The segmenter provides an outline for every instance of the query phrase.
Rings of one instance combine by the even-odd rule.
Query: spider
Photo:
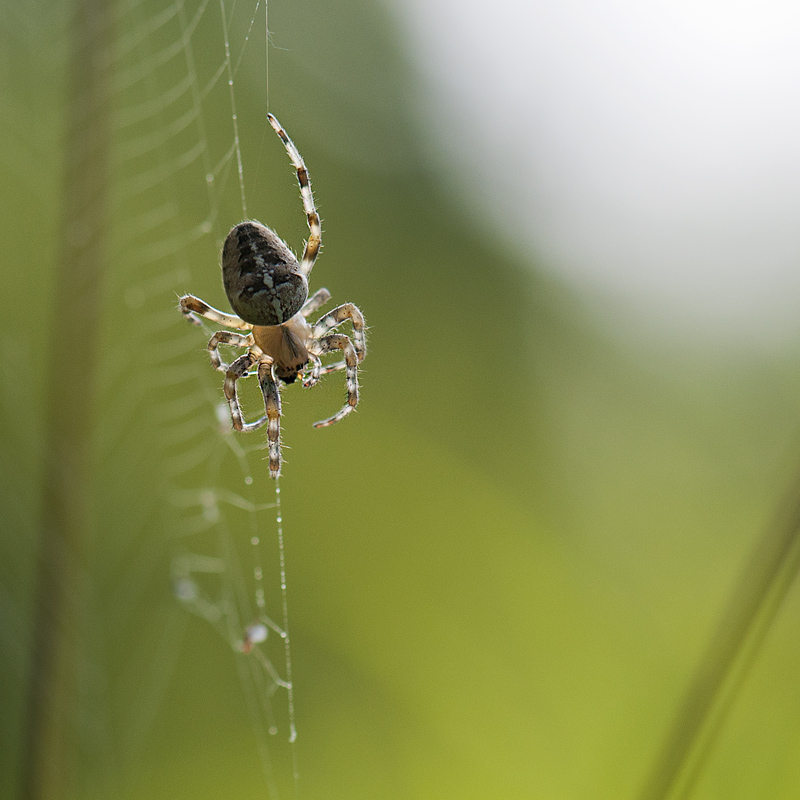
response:
[[[215,332],[207,344],[213,368],[226,374],[223,386],[235,430],[249,432],[267,423],[270,476],[277,479],[281,469],[280,428],[281,407],[280,385],[293,383],[300,375],[305,387],[314,386],[324,374],[345,370],[347,398],[342,409],[327,419],[314,423],[317,428],[331,425],[345,418],[358,404],[358,365],[366,356],[365,323],[360,311],[353,303],[344,303],[311,324],[307,319],[331,298],[330,292],[323,287],[308,298],[308,278],[321,247],[321,224],[314,202],[307,169],[297,148],[274,116],[268,113],[269,122],[280,138],[296,171],[309,230],[309,236],[300,262],[273,230],[255,221],[245,221],[235,225],[226,238],[222,252],[222,272],[224,288],[236,316],[222,312],[191,295],[180,297],[180,310],[189,321],[199,326],[201,317],[231,329]],[[237,381],[252,374],[254,367],[264,399],[266,414],[253,422],[245,422],[237,396]],[[229,364],[223,361],[219,351],[220,345],[244,348],[246,352]],[[335,351],[340,351],[343,360],[323,366],[320,356]],[[353,327],[352,338],[334,330],[348,319]]]

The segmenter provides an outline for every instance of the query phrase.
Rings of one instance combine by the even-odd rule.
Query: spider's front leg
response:
[[[273,373],[273,364],[261,360],[258,367],[258,377],[264,399],[266,412],[266,419],[268,419],[268,444],[270,477],[275,478],[279,477],[281,465],[280,429],[281,406],[279,384]]]
[[[246,423],[243,417],[236,390],[236,381],[247,374],[248,370],[260,359],[253,352],[248,352],[233,362],[227,370],[223,387],[225,395],[228,401],[233,425],[236,430],[247,432],[255,430],[262,426],[269,419],[266,415],[251,423]]]
[[[179,303],[182,315],[195,325],[201,324],[198,316],[203,317],[215,323],[237,330],[248,331],[252,329],[252,325],[246,322],[237,316],[224,313],[210,306],[195,296],[185,295],[180,298]]]
[[[349,337],[343,334],[331,334],[321,339],[313,345],[314,352],[320,355],[335,350],[341,350],[344,356],[344,365],[346,372],[347,402],[341,410],[330,418],[314,423],[315,428],[327,426],[338,422],[351,413],[358,403],[358,378],[357,371],[359,360],[358,355]]]
[[[299,151],[275,117],[268,112],[267,116],[271,125],[283,142],[287,152],[296,170],[304,209],[306,213],[309,230],[309,234],[301,260],[300,268],[307,279],[313,267],[321,246],[321,238],[322,232],[320,219],[316,209],[307,168]]]

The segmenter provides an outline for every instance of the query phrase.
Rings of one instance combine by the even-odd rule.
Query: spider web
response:
[[[136,351],[148,353],[141,366],[152,378],[141,382],[142,393],[155,391],[152,416],[162,435],[160,458],[167,472],[159,493],[164,500],[172,589],[181,611],[165,627],[160,652],[152,654],[151,673],[168,675],[179,657],[180,641],[191,629],[187,614],[207,623],[233,655],[251,717],[268,795],[277,798],[283,785],[297,783],[294,701],[292,684],[285,554],[279,483],[269,480],[263,435],[234,435],[221,389],[221,375],[211,370],[204,348],[212,329],[199,330],[179,319],[176,296],[188,291],[220,306],[219,252],[225,235],[235,222],[249,218],[247,174],[257,177],[267,134],[268,41],[266,0],[178,0],[167,7],[140,0],[132,0],[119,6],[115,76],[118,191],[116,218],[122,220],[116,250],[124,265],[114,289],[132,316],[144,321]],[[139,737],[145,737],[166,688],[166,676],[150,691],[139,721]],[[143,397],[134,395],[121,400],[133,417]],[[129,367],[130,357],[111,357],[119,372]],[[276,138],[276,153],[284,154]],[[247,387],[243,403],[248,413]]]

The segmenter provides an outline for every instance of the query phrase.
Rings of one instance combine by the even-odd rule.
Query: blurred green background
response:
[[[417,96],[420,84],[401,33],[384,4],[366,1],[270,3],[269,105],[298,145],[309,168],[326,233],[312,283],[362,307],[371,330],[358,413],[330,430],[310,428],[343,402],[342,380],[332,375],[312,391],[284,389],[285,469],[281,481],[298,741],[289,747],[285,692],[272,695],[277,735],[266,734],[246,655],[236,652],[236,632],[195,615],[173,595],[174,565],[194,553],[222,560],[224,571],[197,578],[222,616],[250,622],[253,530],[262,537],[268,613],[281,622],[275,522],[273,487],[260,451],[261,431],[241,442],[220,431],[221,376],[206,363],[205,334],[181,320],[175,298],[186,291],[225,308],[218,266],[220,240],[242,215],[227,78],[220,10],[215,4],[120,3],[114,10],[110,259],[104,290],[92,449],[90,524],[85,538],[85,587],[74,732],[75,797],[532,798],[636,798],[660,755],[677,708],[749,557],[773,518],[797,459],[798,345],[753,351],[611,327],[608,301],[574,292],[541,272],[454,193],[430,144]],[[33,634],[43,465],[47,463],[46,399],[59,391],[52,364],[84,369],[81,353],[62,352],[51,322],[60,245],[71,10],[3,3],[0,140],[2,239],[0,566],[0,796],[17,797]],[[798,593],[792,589],[720,729],[690,796],[698,798],[796,798],[800,784]],[[226,8],[248,215],[270,224],[297,250],[307,229],[286,153],[265,122],[264,10],[241,2]],[[225,502],[230,495],[254,504],[250,511]],[[283,674],[279,641],[268,655]],[[265,747],[274,776],[264,777]]]

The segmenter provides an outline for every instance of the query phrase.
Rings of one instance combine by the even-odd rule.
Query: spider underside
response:
[[[281,139],[296,170],[310,234],[300,262],[274,231],[256,221],[246,221],[234,226],[226,239],[222,253],[223,284],[236,315],[224,313],[191,295],[180,297],[180,310],[189,321],[200,325],[199,316],[230,329],[215,332],[207,345],[213,367],[226,374],[223,386],[235,430],[248,432],[267,424],[270,476],[276,479],[281,469],[280,427],[281,406],[280,385],[292,383],[300,376],[305,387],[314,386],[324,374],[345,370],[347,398],[343,409],[327,419],[314,423],[314,427],[324,427],[343,420],[358,404],[358,366],[366,354],[364,317],[353,303],[344,303],[311,324],[307,319],[331,298],[330,292],[323,287],[308,298],[308,278],[321,247],[321,226],[314,202],[307,170],[299,151],[274,117],[268,114],[270,123]],[[245,422],[238,399],[236,381],[253,373],[257,375],[265,406],[265,415],[252,422]],[[243,348],[245,352],[229,364],[224,362],[219,349],[221,345]],[[323,366],[321,357],[330,352],[340,352],[341,360]],[[352,326],[352,337],[335,330],[348,319]]]

